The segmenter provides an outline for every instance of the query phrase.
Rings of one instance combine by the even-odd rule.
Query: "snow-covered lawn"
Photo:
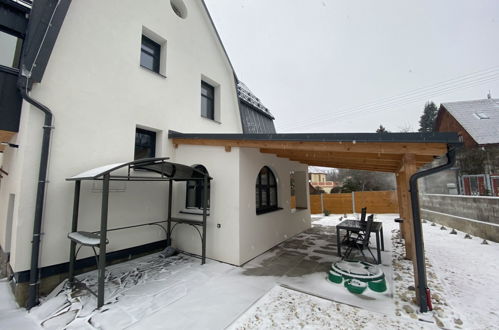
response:
[[[499,244],[489,241],[487,245],[482,244],[483,240],[479,237],[465,238],[465,233],[458,231],[454,236],[449,228],[442,230],[440,225],[433,226],[428,222],[423,225],[425,236],[425,248],[427,258],[432,266],[432,272],[428,277],[436,277],[442,285],[438,288],[439,298],[445,299],[447,303],[461,319],[464,329],[499,329]]]
[[[424,230],[428,272],[428,283],[432,293],[435,311],[424,316],[417,312],[418,306],[413,303],[414,289],[412,262],[403,259],[403,244],[399,243],[398,226],[393,220],[397,214],[377,215],[377,221],[383,221],[385,240],[382,268],[388,280],[388,290],[384,293],[366,292],[361,295],[351,294],[341,285],[326,281],[326,272],[332,262],[339,259],[335,254],[335,238],[327,239],[328,235],[333,235],[342,215],[313,216],[313,229],[298,235],[241,267],[237,267],[213,261],[201,266],[198,259],[183,255],[164,259],[155,254],[107,267],[106,305],[97,311],[95,298],[84,290],[71,293],[63,284],[28,314],[22,309],[17,309],[5,281],[0,281],[0,329],[39,329],[40,324],[45,329],[191,329],[307,328],[311,329],[344,328],[385,328],[410,329],[443,327],[447,328],[484,329],[497,327],[499,323],[499,275],[499,244],[490,242],[484,246],[480,238],[464,239],[464,233],[453,234],[429,223],[424,224]],[[95,290],[96,271],[78,277]]]
[[[377,329],[421,329],[430,325],[406,319],[389,316],[324,299],[315,296],[276,286],[253,306],[228,329],[234,330],[247,329]]]

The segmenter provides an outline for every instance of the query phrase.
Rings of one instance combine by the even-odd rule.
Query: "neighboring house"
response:
[[[307,165],[270,154],[255,153],[253,149],[174,145],[168,142],[168,131],[208,133],[275,133],[272,114],[248,88],[238,80],[203,1],[166,0],[162,1],[64,1],[36,0],[27,22],[25,14],[30,12],[30,3],[23,4],[2,0],[1,12],[11,14],[12,20],[3,22],[0,34],[1,54],[11,57],[1,63],[1,142],[9,142],[11,146],[3,145],[3,168],[9,173],[0,180],[0,246],[17,283],[26,285],[30,268],[33,228],[44,117],[41,111],[22,99],[16,84],[24,84],[33,98],[50,109],[54,117],[52,130],[43,216],[43,233],[39,264],[43,278],[66,272],[69,255],[69,241],[66,236],[70,230],[73,186],[65,179],[83,171],[103,165],[147,157],[169,157],[174,162],[195,166],[211,176],[207,241],[207,257],[235,265],[240,265],[310,226],[310,217],[305,198],[300,212],[290,211],[290,175],[292,171],[302,195],[307,196]],[[163,186],[152,184],[140,186],[114,181],[111,186],[109,228],[165,219],[167,194]],[[162,246],[164,232],[149,226],[109,233],[108,252],[142,253]],[[174,188],[174,215],[199,219],[200,187],[189,183]],[[98,198],[101,187],[83,184],[80,211],[81,230],[93,231],[99,229]],[[188,226],[179,226],[174,232],[173,242],[178,249],[197,254],[201,253],[198,232]],[[82,248],[77,258],[93,258],[92,249]],[[262,197],[255,202],[255,189]],[[23,53],[18,52],[25,38]]]
[[[330,193],[332,189],[336,186],[335,182],[331,181],[327,181],[326,174],[327,173],[320,173],[322,172],[314,173],[309,172],[309,178],[311,186],[312,186],[317,189],[320,189],[327,193]]]
[[[459,178],[459,184],[461,188],[461,193],[468,195],[491,195],[499,196],[499,99],[487,98],[487,99],[457,102],[441,103],[435,125],[435,132],[458,132],[464,144],[464,148],[458,153],[458,164],[460,169]]]

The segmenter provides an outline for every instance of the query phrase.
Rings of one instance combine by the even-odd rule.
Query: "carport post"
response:
[[[395,173],[396,178],[397,198],[398,205],[399,211],[399,217],[406,220],[407,216],[405,214],[405,206],[403,200],[402,191],[402,184],[403,176],[401,172],[397,173]],[[399,225],[400,234],[401,238],[404,238],[404,229],[402,221]]]
[[[202,253],[202,264],[205,264],[206,254],[206,231],[207,213],[208,191],[208,176],[209,175],[205,174],[203,180],[203,222]]]
[[[353,214],[357,213],[355,211],[355,192],[350,193],[352,194],[352,214]]]
[[[403,236],[405,243],[406,258],[415,261],[414,247],[413,244],[414,239],[414,235],[412,227],[413,220],[412,219],[412,212],[411,199],[409,191],[409,180],[412,175],[417,172],[417,168],[415,154],[405,154],[402,159],[402,166],[398,174],[397,187],[400,191],[401,200],[399,202],[399,210],[403,215],[404,221],[402,225]]]
[[[73,210],[72,224],[71,228],[71,232],[76,232],[78,225],[79,203],[80,196],[81,180],[76,180],[75,183],[74,197]],[[70,256],[69,273],[69,277],[68,281],[71,287],[73,285],[74,277],[74,268],[76,260],[76,252],[75,254],[76,246],[76,242],[70,239]]]
[[[108,210],[109,186],[110,174],[108,173],[104,175],[103,182],[102,198],[101,215],[100,242],[99,251],[98,278],[98,302],[97,307],[99,308],[103,306],[104,302],[104,286],[106,262],[106,250],[107,232]]]

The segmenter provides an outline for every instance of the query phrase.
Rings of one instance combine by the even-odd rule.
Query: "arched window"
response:
[[[256,183],[256,213],[260,214],[272,211],[278,209],[277,200],[277,182],[274,174],[270,168],[265,165],[260,171],[257,178]]]
[[[186,186],[186,208],[191,209],[203,209],[203,180],[188,180]],[[204,166],[200,165],[197,165],[193,167],[199,171],[203,173],[208,174],[208,172]],[[208,181],[208,185],[207,189],[208,193],[207,200],[207,207],[209,210],[210,204],[210,181]],[[204,177],[200,174],[194,174],[200,178]]]

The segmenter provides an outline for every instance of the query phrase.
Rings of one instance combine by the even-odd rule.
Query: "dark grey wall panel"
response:
[[[28,21],[26,13],[30,10],[24,8],[11,1],[4,0],[0,0],[0,31],[13,35],[20,38],[23,38],[26,32]]]
[[[72,0],[61,0],[60,2],[56,0],[36,0],[33,5],[27,29],[26,39],[23,48],[23,52],[21,62],[21,67],[28,68],[34,68],[31,74],[30,83],[41,82],[43,75],[64,20]],[[33,66],[36,60],[36,66]],[[23,87],[24,81],[21,81]]]
[[[241,116],[243,131],[245,134],[276,133],[274,125],[273,120],[267,116],[262,114],[246,104],[247,103],[239,101],[239,105]]]
[[[17,70],[4,67],[0,67],[0,130],[4,130],[14,132],[18,132],[19,128],[19,124],[22,102],[21,96],[16,84],[17,82]]]

